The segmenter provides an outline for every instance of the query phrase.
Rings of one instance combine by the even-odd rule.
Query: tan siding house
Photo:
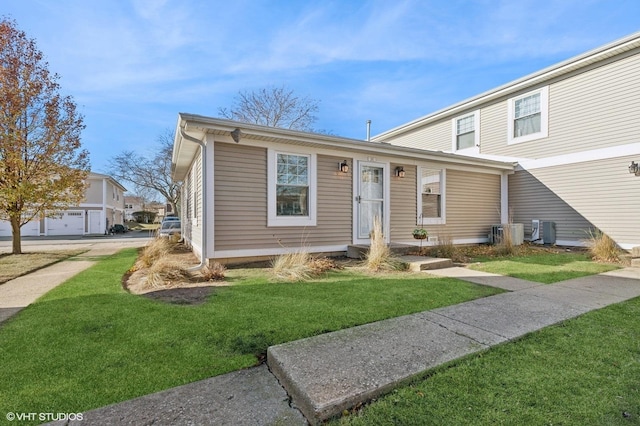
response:
[[[518,162],[517,172],[508,178],[508,202],[514,221],[523,224],[528,239],[536,239],[532,229],[535,221],[555,222],[556,244],[581,245],[590,232],[597,228],[610,236],[622,247],[627,249],[640,245],[640,225],[637,214],[640,209],[640,178],[627,170],[632,162],[640,162],[640,121],[635,119],[640,110],[640,32],[632,35],[398,127],[373,137],[373,141],[384,142],[400,147],[441,150],[462,156]],[[446,207],[452,211],[451,199]],[[453,197],[453,186],[447,197]]]
[[[86,181],[87,186],[83,202],[76,206],[71,206],[64,210],[57,211],[38,220],[31,221],[22,228],[21,236],[58,236],[104,234],[108,233],[109,227],[115,224],[123,224],[125,219],[125,203],[124,194],[126,188],[109,176],[91,172]],[[12,232],[8,222],[0,221],[0,236],[10,236]]]
[[[86,199],[76,208],[73,207],[68,210],[75,210],[84,214],[85,222],[83,234],[104,234],[108,232],[110,227],[115,224],[124,224],[125,220],[125,196],[126,188],[111,177],[107,175],[91,172],[87,180],[88,187],[86,193]]]
[[[265,258],[303,248],[316,253],[345,253],[349,245],[368,243],[373,217],[381,217],[388,242],[419,245],[410,234],[415,227],[423,226],[436,235],[445,235],[455,242],[486,242],[490,227],[505,214],[507,195],[504,191],[508,175],[514,172],[514,162],[461,157],[457,155],[421,149],[404,148],[383,144],[261,126],[180,113],[173,150],[173,179],[182,183],[182,213],[185,239],[201,259],[232,263]]]

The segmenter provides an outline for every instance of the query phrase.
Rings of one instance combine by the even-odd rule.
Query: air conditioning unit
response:
[[[503,229],[502,225],[492,225],[488,236],[489,242],[491,244],[497,244],[502,241]]]
[[[502,242],[504,237],[504,230],[506,227],[510,227],[511,240],[513,245],[519,245],[523,244],[524,240],[524,229],[523,224],[519,223],[512,224],[498,224],[492,225],[489,235],[489,244],[498,244]]]
[[[556,223],[553,221],[542,221],[542,234],[543,244],[556,244]]]
[[[531,239],[530,241],[534,242],[540,240],[540,220],[535,219],[533,220],[532,221]]]

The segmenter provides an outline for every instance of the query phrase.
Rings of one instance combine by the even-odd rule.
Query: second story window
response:
[[[453,151],[472,149],[478,152],[480,143],[479,133],[479,127],[480,115],[479,111],[475,111],[475,112],[455,118],[453,120],[453,141],[452,145]]]
[[[535,91],[527,93],[509,100],[509,136],[508,141],[511,143],[523,142],[541,138],[548,136],[548,86]]]
[[[541,118],[540,97],[540,93],[536,93],[514,101],[514,137],[519,137],[534,133],[539,133],[541,129]]]

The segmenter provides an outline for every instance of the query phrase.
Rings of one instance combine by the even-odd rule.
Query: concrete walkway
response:
[[[478,352],[596,309],[640,296],[640,269],[630,269],[571,280],[551,285],[543,285],[454,268],[437,271],[441,274],[490,285],[495,282],[499,287],[521,287],[519,290],[433,310],[365,325],[271,347],[268,351],[268,365],[292,398],[293,404],[301,410],[310,423],[317,424],[340,413],[344,410],[389,391],[403,382],[428,370],[461,357]]]
[[[266,365],[227,374],[83,413],[83,422],[70,422],[79,425],[162,425],[185,424],[242,425],[293,425],[318,424],[357,404],[389,391],[406,380],[442,364],[514,339],[593,310],[640,296],[640,268],[629,268],[593,276],[575,279],[551,285],[546,285],[454,267],[428,272],[435,274],[503,288],[510,292],[434,310],[382,321],[270,347]]]

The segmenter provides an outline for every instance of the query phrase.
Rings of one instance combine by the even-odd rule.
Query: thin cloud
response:
[[[98,1],[76,0],[16,0],[3,2],[3,12],[12,17],[45,54],[52,72],[60,74],[63,91],[74,96],[87,120],[85,136],[97,167],[124,143],[146,136],[149,142],[163,129],[174,126],[177,112],[184,111],[216,116],[219,107],[229,106],[238,91],[285,84],[301,94],[322,101],[317,126],[342,136],[363,137],[365,119],[373,119],[372,133],[381,132],[638,30],[638,0],[568,0],[558,1],[454,0],[442,1],[400,0],[392,2],[385,0],[303,2],[296,1],[236,0],[230,2],[203,0],[118,0]]]

